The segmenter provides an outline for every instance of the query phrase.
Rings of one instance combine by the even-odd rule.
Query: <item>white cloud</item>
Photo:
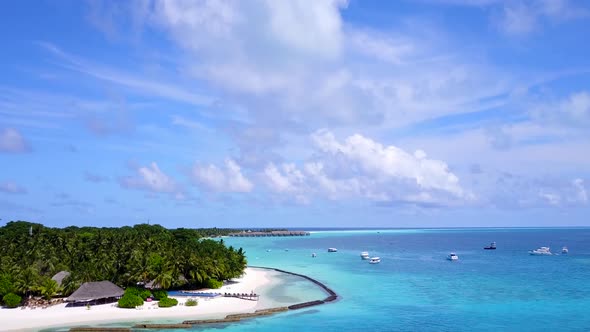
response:
[[[413,180],[421,188],[428,190],[434,189],[444,191],[459,197],[463,196],[463,191],[460,186],[458,177],[448,170],[446,163],[437,160],[427,159],[425,153],[419,149],[412,155],[395,146],[384,146],[379,143],[358,134],[348,137],[342,144],[337,141],[332,133],[327,131],[318,131],[311,137],[320,150],[336,158],[342,158],[361,172],[379,177]]]
[[[373,57],[379,60],[395,64],[399,64],[403,63],[406,57],[412,54],[415,50],[415,45],[410,41],[406,41],[402,39],[395,39],[385,35],[383,35],[373,31],[362,31],[352,31],[349,37],[351,45],[360,53]]]
[[[386,146],[357,134],[349,137],[343,142],[339,142],[331,132],[324,130],[315,133],[312,138],[317,150],[310,161],[303,163],[301,169],[292,163],[284,163],[278,166],[271,163],[264,169],[263,176],[267,186],[272,192],[293,196],[299,201],[309,201],[313,196],[333,200],[344,200],[352,198],[362,198],[377,202],[448,205],[473,199],[460,185],[458,177],[452,173],[444,162],[427,158],[425,151],[417,150],[413,155],[393,146]]]
[[[138,167],[134,176],[123,177],[119,179],[120,185],[126,188],[145,190],[157,193],[171,193],[175,194],[181,191],[175,181],[169,176],[162,172],[156,163],[152,162],[149,166]]]
[[[270,23],[271,32],[278,42],[287,46],[292,49],[299,50],[306,53],[330,57],[337,56],[340,52],[342,36],[342,20],[340,14],[339,9],[347,5],[347,1],[339,0],[311,1],[304,0],[286,1],[279,1],[267,0],[266,3],[269,9]]]
[[[578,178],[574,180],[573,179],[572,184],[575,190],[575,196],[577,201],[581,203],[587,203],[588,201],[588,195],[584,185],[584,180]]]
[[[497,23],[499,28],[505,33],[513,35],[525,35],[533,31],[537,23],[537,15],[533,10],[533,9],[520,2],[515,2],[504,7],[501,15]]]
[[[26,188],[25,188],[14,182],[10,181],[5,181],[7,182],[0,182],[0,192],[2,192],[10,194],[26,194],[27,192]]]
[[[538,121],[546,125],[566,125],[570,127],[576,127],[585,129],[590,127],[590,94],[586,91],[580,91],[572,94],[562,100],[555,102],[545,102],[533,108],[531,112],[534,121]]]
[[[197,185],[207,190],[218,192],[248,192],[252,191],[254,187],[253,183],[244,176],[241,171],[241,167],[234,161],[229,159],[225,161],[225,169],[223,169],[211,164],[205,166],[195,165],[190,174],[192,181]]]
[[[0,129],[0,152],[11,153],[21,153],[30,151],[31,149],[27,141],[23,137],[20,132],[15,129],[11,128]]]
[[[548,22],[557,23],[570,20],[590,17],[590,13],[587,9],[578,7],[574,5],[568,0],[547,0],[525,1],[517,0],[519,1],[508,1],[503,5],[502,14],[496,18],[496,23],[499,29],[505,33],[510,35],[521,36],[527,35],[534,31],[540,26],[546,25]]]

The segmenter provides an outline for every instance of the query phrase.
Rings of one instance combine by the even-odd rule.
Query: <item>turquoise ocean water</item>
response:
[[[304,274],[322,281],[339,294],[340,299],[334,303],[233,324],[194,328],[195,331],[408,331],[590,331],[590,228],[569,229],[474,229],[333,231],[313,233],[310,237],[276,238],[226,238],[226,244],[244,248],[250,265],[273,267]],[[565,245],[571,250],[569,255],[530,256],[527,250],[549,245],[556,254]],[[299,295],[311,298],[324,295],[304,284],[294,283]],[[371,265],[359,258],[360,251],[369,251],[372,256],[381,256],[381,264]],[[286,294],[285,287],[275,287],[268,291],[279,299]],[[451,250],[460,256],[459,262],[446,261],[446,256]],[[481,248],[496,240],[499,249],[491,252]],[[329,247],[338,247],[338,253],[327,253]],[[318,253],[316,258],[310,257],[313,252]]]

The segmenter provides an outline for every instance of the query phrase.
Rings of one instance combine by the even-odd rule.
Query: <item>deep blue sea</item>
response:
[[[429,229],[330,231],[313,232],[310,237],[255,238],[225,238],[226,244],[244,248],[250,265],[272,267],[308,275],[323,282],[339,294],[340,298],[337,302],[268,317],[248,320],[235,324],[194,328],[193,331],[322,331],[590,331],[590,228],[545,228],[541,229]],[[555,253],[560,253],[562,245],[569,248],[569,255],[531,256],[528,251],[542,246],[550,246]],[[372,256],[381,256],[381,263],[373,265],[360,259],[360,251],[369,251]],[[317,288],[298,285],[292,282],[298,294],[309,290],[311,296],[324,296]],[[289,284],[285,287],[276,287],[269,291],[278,297],[288,292]],[[445,260],[449,252],[456,252],[460,259],[457,263]],[[482,250],[494,240],[499,248],[494,251]],[[329,247],[337,247],[338,253],[327,253]],[[317,258],[310,257],[315,251]]]

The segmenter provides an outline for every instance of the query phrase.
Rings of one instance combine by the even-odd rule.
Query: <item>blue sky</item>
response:
[[[18,219],[36,221],[52,226],[81,225],[116,226],[149,221],[171,227],[203,227],[292,226],[307,227],[566,226],[590,225],[590,48],[590,5],[584,1],[546,0],[498,1],[494,0],[342,1],[145,1],[8,1],[0,3],[0,165],[0,223]]]

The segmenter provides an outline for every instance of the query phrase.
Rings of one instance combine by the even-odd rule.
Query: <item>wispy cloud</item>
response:
[[[93,77],[97,79],[113,83],[129,88],[139,94],[152,96],[156,96],[199,106],[207,106],[212,104],[215,100],[214,98],[188,90],[175,83],[169,82],[163,82],[162,78],[145,76],[140,76],[108,67],[101,64],[94,63],[74,55],[65,52],[55,45],[47,42],[39,42],[39,45],[45,48],[62,61],[61,65],[65,68],[79,72]]]
[[[25,194],[28,192],[27,189],[16,183],[11,181],[6,181],[4,182],[0,182],[0,192],[11,194]]]
[[[29,144],[21,134],[20,132],[13,128],[0,128],[0,152],[9,153],[21,153],[30,152],[31,148]]]

